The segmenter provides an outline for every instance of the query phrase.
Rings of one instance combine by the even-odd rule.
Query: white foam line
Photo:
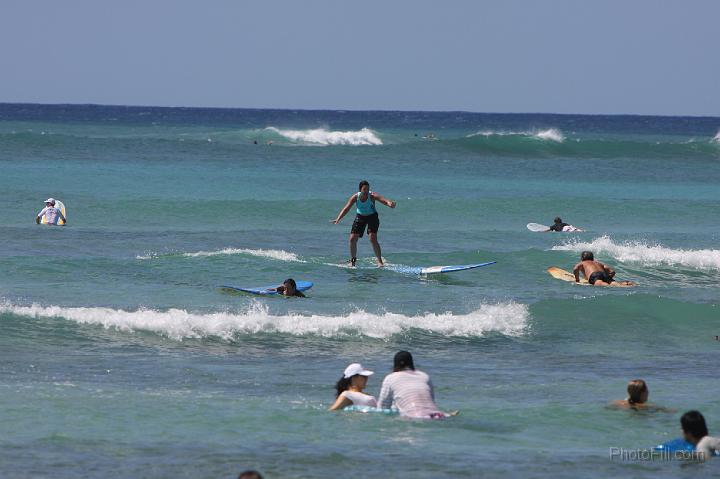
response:
[[[364,336],[383,339],[416,328],[447,336],[474,337],[496,332],[510,336],[519,336],[526,332],[530,315],[527,305],[512,302],[483,305],[478,309],[467,314],[433,313],[412,316],[396,313],[373,314],[361,310],[341,315],[309,315],[291,314],[279,316],[270,314],[264,304],[255,301],[245,312],[194,313],[179,309],[161,311],[146,309],[131,311],[97,307],[68,307],[32,305],[28,306],[19,306],[8,303],[0,304],[0,312],[32,317],[51,318],[62,318],[82,324],[93,324],[128,332],[149,331],[177,340],[193,338],[218,337],[229,341],[238,335],[265,333],[282,333],[300,336],[315,335],[327,337]]]
[[[543,130],[514,132],[512,131],[499,131],[487,130],[479,131],[475,133],[467,135],[468,138],[476,136],[483,136],[487,137],[496,136],[522,136],[560,143],[564,142],[566,138],[560,130],[556,128],[550,128]]]
[[[324,129],[290,130],[280,129],[272,126],[265,129],[274,132],[294,142],[301,142],[322,145],[351,145],[355,146],[376,145],[383,145],[382,140],[371,130],[367,128],[363,128],[357,131],[331,131]]]
[[[600,254],[607,254],[622,262],[639,263],[646,266],[661,265],[679,265],[700,270],[720,270],[720,250],[705,249],[699,250],[672,249],[658,244],[650,244],[640,241],[626,241],[618,244],[606,235],[588,242],[572,240],[561,245],[555,246],[551,250],[570,251],[579,251],[588,250],[593,252],[596,257]]]
[[[182,253],[181,256],[188,257],[208,257],[220,255],[227,255],[246,254],[258,257],[265,257],[275,259],[281,261],[305,263],[299,256],[294,253],[281,250],[268,250],[258,249],[236,248],[224,248],[224,249],[213,251],[203,251],[188,253]],[[153,259],[164,255],[156,253],[148,253],[148,254],[136,256],[136,259],[143,260]]]

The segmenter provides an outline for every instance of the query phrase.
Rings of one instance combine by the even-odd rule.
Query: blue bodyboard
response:
[[[279,285],[265,286],[267,287],[250,287],[246,288],[228,285],[221,285],[219,288],[238,292],[242,292],[260,295],[278,295],[277,291],[272,290]],[[313,287],[314,283],[309,281],[301,281],[296,281],[297,290],[303,292]]]

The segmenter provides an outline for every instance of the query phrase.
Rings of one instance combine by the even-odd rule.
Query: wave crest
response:
[[[308,144],[325,145],[350,145],[354,146],[369,145],[383,145],[382,140],[371,130],[367,128],[363,128],[357,131],[331,131],[324,129],[290,130],[280,129],[272,126],[265,129],[272,131],[293,142],[300,142]]]
[[[486,130],[467,135],[468,138],[479,136],[489,137],[496,136],[510,136],[532,138],[541,140],[552,141],[557,143],[561,143],[565,141],[565,137],[559,129],[553,128],[536,131],[531,131],[511,132]]]
[[[0,304],[0,313],[10,313],[23,316],[49,318],[61,317],[82,324],[94,324],[127,332],[148,331],[177,340],[196,338],[218,337],[225,340],[232,340],[238,336],[262,333],[281,333],[299,336],[312,335],[331,337],[363,336],[384,339],[411,329],[420,329],[445,336],[466,337],[476,337],[495,332],[510,336],[520,336],[527,330],[530,313],[527,305],[512,302],[483,305],[478,309],[467,314],[433,313],[411,316],[395,313],[372,314],[361,310],[339,316],[289,314],[280,316],[270,314],[265,304],[253,302],[245,312],[194,313],[179,309],[163,311],[144,309],[130,311],[98,307],[71,307]]]
[[[245,254],[258,257],[265,257],[282,261],[305,263],[297,254],[281,250],[268,250],[258,249],[236,248],[224,248],[224,249],[213,251],[201,251],[189,253],[169,254],[147,253],[143,255],[137,255],[135,259],[146,260],[167,256],[200,257],[207,257],[221,255],[228,255]]]
[[[698,250],[673,249],[657,244],[651,244],[641,241],[627,241],[619,243],[613,242],[611,238],[606,235],[589,242],[585,242],[577,240],[572,240],[552,248],[552,250],[565,251],[581,251],[588,250],[598,253],[605,253],[622,262],[640,263],[645,266],[668,265],[672,266],[679,265],[700,270],[720,270],[720,250],[712,250],[708,249]]]

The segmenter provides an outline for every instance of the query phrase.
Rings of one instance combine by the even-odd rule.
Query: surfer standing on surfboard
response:
[[[348,213],[354,203],[356,206],[356,216],[351,229],[349,240],[351,258],[350,262],[351,266],[355,266],[357,258],[357,245],[358,239],[364,235],[365,228],[367,227],[368,235],[378,262],[378,266],[384,266],[382,258],[381,249],[377,237],[380,222],[375,203],[379,202],[390,208],[396,208],[396,202],[385,198],[377,193],[370,191],[370,186],[368,182],[364,180],[359,183],[359,192],[350,196],[346,204],[335,219],[330,221],[334,224],[338,224],[343,217]]]

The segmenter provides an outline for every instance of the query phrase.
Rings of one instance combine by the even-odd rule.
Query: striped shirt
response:
[[[439,415],[444,416],[435,403],[433,387],[428,374],[418,370],[405,370],[389,374],[384,379],[378,401],[378,407],[386,409],[394,405],[399,411],[402,416],[417,418],[427,418]]]

